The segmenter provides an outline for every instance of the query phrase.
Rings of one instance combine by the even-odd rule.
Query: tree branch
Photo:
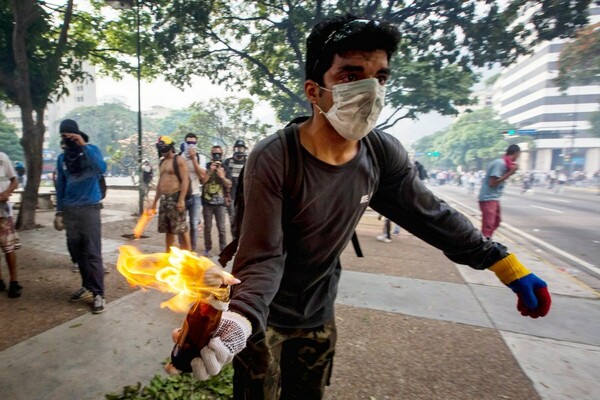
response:
[[[211,30],[210,34],[216,41],[221,43],[231,52],[237,55],[243,59],[245,59],[249,61],[261,70],[263,71],[267,78],[267,80],[289,96],[292,100],[299,104],[303,104],[304,103],[303,99],[289,89],[277,79],[274,74],[270,71],[268,67],[254,57],[245,52],[236,49],[232,47],[213,32]]]

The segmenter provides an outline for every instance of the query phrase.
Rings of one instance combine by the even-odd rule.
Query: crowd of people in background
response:
[[[600,170],[593,172],[589,172],[578,170],[574,171],[570,174],[565,169],[556,169],[547,171],[531,170],[519,171],[510,178],[509,182],[520,187],[523,194],[528,193],[532,193],[536,189],[545,189],[554,191],[556,193],[562,193],[565,186],[582,187],[597,187],[600,192]],[[429,179],[429,183],[433,185],[454,185],[465,188],[470,193],[476,194],[475,189],[481,186],[482,181],[486,175],[484,170],[472,170],[464,171],[442,170],[432,169]]]

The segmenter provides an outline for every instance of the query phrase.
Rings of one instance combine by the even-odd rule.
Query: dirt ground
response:
[[[0,325],[9,329],[0,329],[0,351],[4,349],[81,315],[90,312],[91,301],[72,302],[68,301],[70,295],[81,286],[80,274],[72,272],[72,264],[68,256],[55,253],[44,249],[34,248],[23,243],[22,247],[17,253],[19,283],[24,287],[22,297],[15,299],[9,299],[5,293],[0,293]],[[110,272],[105,277],[106,301],[110,302],[134,291],[116,270],[114,264],[104,263]],[[5,261],[2,260],[2,277],[8,281],[8,274]]]

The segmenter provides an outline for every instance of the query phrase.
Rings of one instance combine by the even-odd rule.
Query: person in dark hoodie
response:
[[[87,135],[79,130],[77,123],[70,119],[66,119],[61,122],[59,129],[64,147],[64,153],[58,156],[57,165],[56,190],[57,210],[54,223],[56,230],[66,229],[68,247],[73,250],[74,261],[78,264],[82,282],[81,288],[72,294],[69,301],[80,301],[92,298],[92,312],[96,314],[103,313],[105,306],[104,279],[104,272],[101,249],[101,190],[98,177],[106,172],[106,164],[98,147],[89,143]]]

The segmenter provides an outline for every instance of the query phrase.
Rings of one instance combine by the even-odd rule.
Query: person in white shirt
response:
[[[13,222],[12,213],[12,205],[9,200],[11,195],[18,186],[18,178],[10,158],[4,153],[0,152],[0,247],[4,253],[10,276],[10,281],[8,289],[8,298],[16,298],[21,296],[22,289],[17,280],[17,261],[15,251],[21,247],[20,241]],[[0,291],[6,291],[7,287],[2,278],[0,268]]]

